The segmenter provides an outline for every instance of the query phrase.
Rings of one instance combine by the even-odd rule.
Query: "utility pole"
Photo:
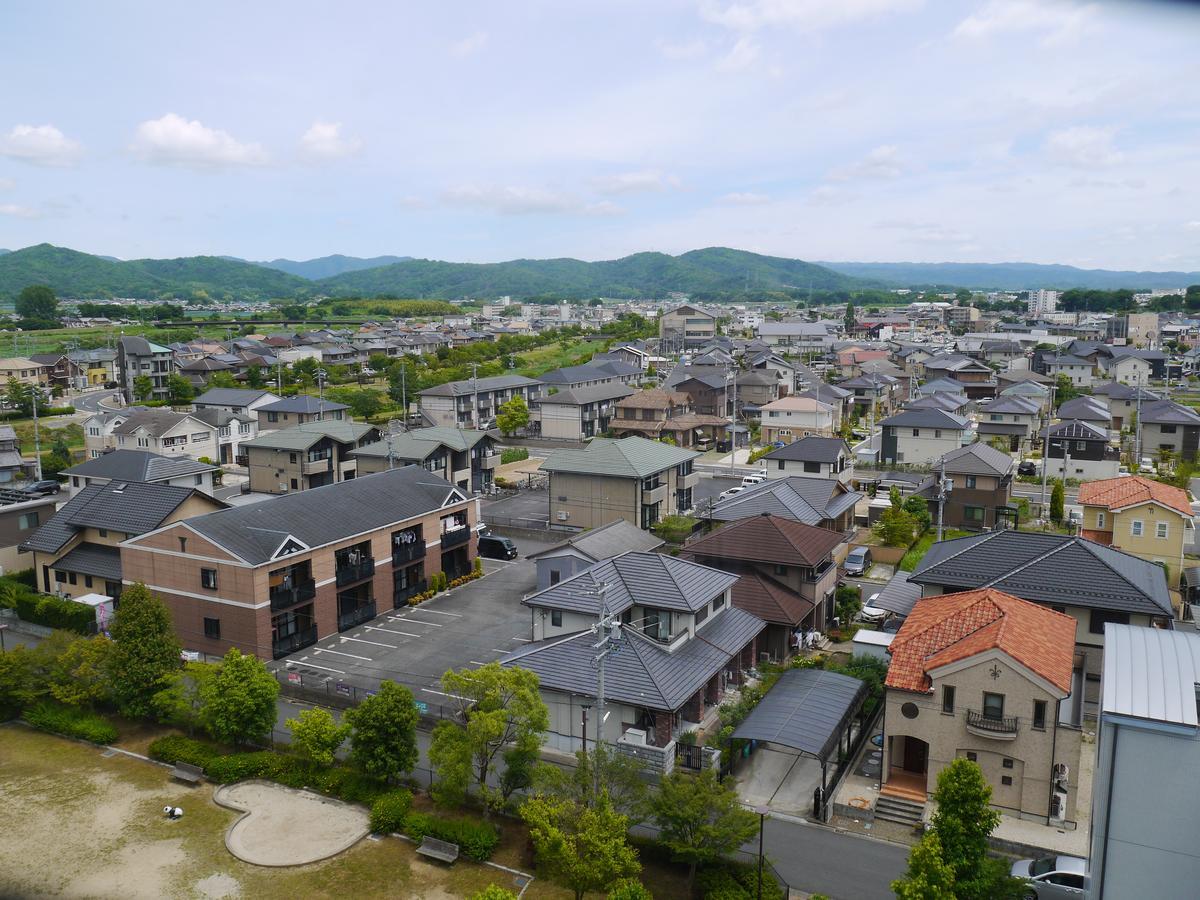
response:
[[[316,377],[319,389],[319,400],[318,413],[317,417],[318,421],[323,421],[323,409],[324,405],[323,400],[324,385],[328,373],[322,368],[318,368],[316,372]]]
[[[947,494],[951,492],[953,485],[946,477],[944,455],[941,460],[941,466],[938,487],[938,498],[937,541],[941,542],[943,538],[944,504]]]
[[[597,651],[592,660],[597,669],[597,692],[596,749],[600,750],[606,718],[605,707],[605,664],[607,657],[619,651],[621,644],[621,623],[609,613],[606,603],[607,584],[599,583],[591,593],[598,597],[600,608],[598,623],[590,629],[599,638],[591,647]],[[599,766],[594,765],[594,796],[597,800],[600,795],[600,779]]]
[[[36,481],[41,481],[43,473],[40,446],[40,439],[37,404],[40,392],[40,384],[36,384],[31,387],[32,410],[33,414],[35,449],[35,469]]]
[[[1042,518],[1048,518],[1048,512],[1046,507],[1048,475],[1050,460],[1050,441],[1049,437],[1050,421],[1054,416],[1057,381],[1057,364],[1055,368],[1056,373],[1051,386],[1049,408],[1044,429],[1042,446],[1043,460],[1043,476],[1041,490],[1040,504]],[[1055,355],[1056,364],[1059,357],[1059,346],[1056,344]]]
[[[736,423],[737,389],[736,381],[737,373],[737,368],[731,369],[732,392],[732,403],[730,409],[730,420],[731,424],[730,428],[731,442],[730,469],[731,475],[734,471],[736,458]]]
[[[1142,379],[1139,377],[1139,382],[1136,388],[1136,399],[1135,403],[1136,407],[1134,434],[1134,457],[1132,465],[1130,467],[1131,471],[1136,472],[1141,463],[1140,446],[1141,448],[1140,434],[1142,429],[1141,414],[1141,405],[1143,389],[1142,384]]]
[[[471,385],[472,389],[471,412],[470,425],[473,430],[478,430],[478,402],[477,375],[478,363],[471,363],[472,369]]]
[[[402,358],[400,367],[401,371],[402,391],[402,421],[405,432],[408,428],[409,411],[407,398],[406,375],[406,361]]]

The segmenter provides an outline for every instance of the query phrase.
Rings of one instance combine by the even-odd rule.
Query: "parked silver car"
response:
[[[1085,886],[1087,870],[1087,860],[1077,857],[1060,855],[1033,859],[1018,860],[1012,864],[1011,875],[1026,881],[1023,897],[1027,900],[1081,900],[1085,895]]]

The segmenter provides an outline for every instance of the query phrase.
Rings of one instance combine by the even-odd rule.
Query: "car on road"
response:
[[[754,473],[756,474],[747,475],[742,478],[741,485],[742,487],[747,488],[755,486],[762,483],[768,479],[765,473]]]
[[[1033,460],[1024,460],[1019,463],[1017,470],[1018,475],[1027,476],[1036,476],[1039,472],[1037,462]]]
[[[1017,860],[1011,866],[1011,876],[1025,881],[1022,897],[1026,900],[1080,900],[1085,896],[1085,883],[1087,875],[1087,860],[1077,857],[1060,855],[1039,858]]]
[[[55,480],[42,480],[31,483],[22,488],[22,492],[35,496],[46,496],[60,493],[61,489],[61,483]]]
[[[746,489],[744,486],[739,485],[721,492],[718,499],[726,499],[737,495]]]
[[[861,620],[871,623],[876,623],[880,622],[888,616],[889,611],[873,605],[875,600],[880,596],[880,592],[876,592],[869,597],[866,603],[862,608],[859,615]]]
[[[844,565],[845,573],[849,575],[861,576],[870,570],[872,563],[872,556],[869,548],[863,547],[855,547],[848,554]]]
[[[514,542],[510,538],[488,534],[481,534],[478,539],[478,549],[479,555],[487,558],[511,560],[518,558],[518,551]]]
[[[1067,513],[1067,523],[1078,528],[1082,527],[1083,521],[1083,512],[1082,507],[1069,507]]]

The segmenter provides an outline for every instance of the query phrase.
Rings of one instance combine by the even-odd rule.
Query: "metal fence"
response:
[[[300,671],[281,669],[273,673],[280,685],[281,695],[304,702],[340,709],[347,709],[355,706],[378,693],[378,685],[365,687],[343,680],[307,675]],[[442,719],[453,719],[459,716],[456,708],[422,700],[417,698],[414,702],[421,720],[431,726]]]

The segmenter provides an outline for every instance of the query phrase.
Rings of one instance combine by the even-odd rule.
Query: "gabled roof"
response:
[[[536,380],[549,385],[573,384],[582,382],[595,381],[616,377],[640,375],[642,371],[641,367],[621,361],[594,362],[554,369],[539,376]]]
[[[905,406],[906,409],[939,409],[950,412],[957,411],[972,402],[964,394],[941,391],[924,396],[920,396],[907,402]]]
[[[326,437],[341,443],[355,443],[376,429],[372,425],[348,420],[314,420],[264,434],[240,444],[241,448],[264,448],[286,450],[304,450]]]
[[[762,406],[760,410],[767,411],[797,412],[810,413],[831,413],[834,409],[830,405],[813,397],[790,395],[772,401]]]
[[[862,375],[841,381],[836,385],[844,389],[862,389],[873,388],[877,390],[886,388],[898,383],[898,379],[890,375],[882,373],[875,373],[868,375]]]
[[[218,388],[212,388],[195,398],[195,405],[240,406],[248,406],[252,403],[264,397],[276,397],[271,391],[255,389]]]
[[[715,504],[710,514],[712,520],[731,521],[767,513],[812,525],[818,525],[853,508],[863,494],[845,489],[836,479],[817,477],[791,476],[785,478],[771,479]]]
[[[889,647],[891,659],[885,684],[888,688],[917,692],[928,692],[933,688],[929,673],[942,667],[995,649],[1001,651],[1058,689],[1065,698],[1071,691],[1076,625],[1074,618],[994,589],[983,589],[929,597],[918,600]]]
[[[471,379],[444,383],[421,391],[419,396],[461,396],[470,394],[474,391],[485,392],[537,385],[542,383],[534,379],[518,375],[504,375],[477,379],[474,383]]]
[[[840,456],[849,457],[850,453],[848,445],[844,439],[811,435],[807,435],[764,455],[766,459],[831,463],[836,463]]]
[[[621,382],[613,382],[588,385],[571,389],[560,390],[552,394],[544,395],[541,399],[541,404],[579,406],[590,403],[601,402],[623,398],[635,393],[636,388]]]
[[[106,478],[118,481],[147,482],[163,481],[176,477],[215,471],[215,466],[181,456],[165,456],[144,450],[116,449],[62,471],[64,475]]]
[[[1087,441],[1095,441],[1108,442],[1108,437],[1106,431],[1098,429],[1089,423],[1076,420],[1070,420],[1058,423],[1045,429],[1043,437]]]
[[[309,414],[316,414],[320,412],[330,412],[349,409],[348,405],[333,402],[308,395],[298,395],[291,397],[287,397],[271,403],[258,407],[256,412],[267,412]]]
[[[842,535],[831,530],[765,513],[761,515],[737,520],[687,544],[680,556],[691,560],[699,556],[758,562],[815,567],[829,560],[831,553],[843,540]]]
[[[852,391],[836,385],[831,385],[820,381],[810,383],[809,387],[795,395],[801,397],[812,397],[835,406],[842,400],[852,395]]]
[[[1031,382],[1044,385],[1049,385],[1055,380],[1050,377],[1028,369],[1013,369],[996,373],[996,377],[998,381],[1006,381],[1012,383],[1026,383]]]
[[[1046,367],[1081,366],[1091,368],[1092,364],[1089,360],[1076,356],[1068,354],[1063,354],[1058,356],[1049,355],[1045,359],[1045,363]]]
[[[199,421],[189,414],[177,413],[169,409],[159,408],[147,408],[130,411],[125,421],[114,428],[112,433],[120,435],[133,433],[140,428],[152,436],[159,437],[189,418]]]
[[[1163,400],[1156,402],[1142,405],[1140,419],[1141,423],[1200,425],[1200,415],[1193,409],[1180,405],[1174,401]]]
[[[1015,383],[1000,392],[1001,396],[1017,396],[1034,398],[1038,398],[1040,406],[1040,401],[1048,397],[1050,390],[1040,383],[1029,381]]]
[[[947,473],[970,475],[988,475],[1002,477],[1010,473],[1016,464],[1010,455],[1004,453],[985,443],[976,442],[943,454],[941,460]]]
[[[691,397],[682,391],[671,391],[655,388],[635,392],[630,395],[619,400],[616,406],[624,408],[644,408],[665,410],[674,406],[685,406],[691,403]]]
[[[922,395],[928,395],[938,393],[964,394],[965,390],[965,384],[950,378],[938,378],[929,381],[918,387],[918,392]]]
[[[119,345],[124,352],[129,355],[143,356],[157,354],[171,354],[170,348],[149,341],[145,338],[140,336],[121,336],[118,341]]]
[[[1115,549],[1076,537],[1007,529],[934,543],[909,578],[911,582],[957,590],[993,587],[1032,601],[1170,617],[1173,613],[1164,571],[1160,566]]]
[[[815,604],[789,588],[769,577],[756,572],[743,572],[733,587],[732,596],[734,605],[768,623],[787,625],[790,629],[799,626],[812,611]]]
[[[1111,422],[1111,415],[1109,409],[1103,402],[1096,398],[1085,395],[1073,398],[1061,404],[1058,409],[1058,417],[1064,420],[1075,419],[1086,421],[1098,421]]]
[[[1190,519],[1193,514],[1187,492],[1179,488],[1137,475],[1084,482],[1079,486],[1078,501],[1081,506],[1101,506],[1115,511],[1149,502],[1153,502],[1178,512]]]
[[[394,435],[391,440],[391,450],[386,438],[351,451],[350,455],[387,458],[390,453],[397,460],[422,460],[443,446],[459,452],[471,449],[483,439],[489,437],[488,432],[438,426],[416,429]]]
[[[954,372],[985,372],[991,375],[993,370],[983,363],[961,354],[953,354],[944,356],[934,356],[925,360],[923,364],[926,371],[935,370]]]
[[[986,405],[981,411],[987,414],[996,413],[1002,413],[1020,415],[1036,415],[1040,409],[1040,405],[1037,401],[1018,396],[1009,395],[998,397]]]
[[[1136,400],[1140,392],[1143,403],[1150,401],[1158,401],[1162,399],[1161,395],[1154,392],[1144,387],[1127,385],[1121,382],[1112,381],[1094,385],[1091,389],[1093,395],[1107,396],[1111,400]]]
[[[619,439],[594,438],[584,449],[555,449],[542,464],[541,469],[547,472],[575,473],[614,477],[644,477],[698,457],[699,453],[640,437],[635,436]]]
[[[944,410],[936,409],[906,409],[882,420],[879,424],[887,426],[939,428],[953,430],[965,430],[970,427],[970,422],[965,418]]]
[[[536,559],[558,556],[569,548],[595,561],[612,557],[631,551],[651,552],[666,543],[649,532],[643,530],[623,519],[619,519],[606,525],[570,537],[536,553],[527,555],[526,559]]]

